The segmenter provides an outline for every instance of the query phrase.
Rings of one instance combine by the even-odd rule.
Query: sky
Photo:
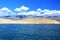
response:
[[[5,15],[8,15],[9,14],[10,15],[10,13],[13,14],[15,13],[15,14],[18,14],[21,15],[21,14],[25,14],[26,15],[27,14],[28,15],[28,14],[30,15],[30,14],[33,14],[33,15],[41,15],[42,12],[43,12],[43,14],[53,14],[54,12],[55,14],[58,13],[59,14],[60,13],[60,0],[0,0],[0,15],[3,15],[3,14]],[[7,12],[4,14],[5,11],[5,9]],[[17,11],[16,13],[15,11]],[[23,10],[21,11],[21,10]],[[39,10],[37,11],[37,10]],[[3,10],[2,9],[3,9]],[[29,11],[28,11],[29,10]],[[27,11],[28,11],[28,12]],[[56,13],[55,13],[56,12]],[[39,13],[39,14],[38,14]]]
[[[23,6],[23,5],[28,7],[32,10],[36,10],[37,8],[48,9],[53,9],[60,10],[60,0],[0,0],[0,8],[5,7],[7,7],[11,9],[12,10],[18,7]]]

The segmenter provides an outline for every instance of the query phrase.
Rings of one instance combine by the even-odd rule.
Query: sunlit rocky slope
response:
[[[0,24],[60,24],[60,22],[58,21],[45,18],[27,18],[23,19],[15,20],[10,19],[0,18]]]

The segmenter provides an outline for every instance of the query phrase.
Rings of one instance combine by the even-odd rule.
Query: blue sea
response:
[[[0,24],[0,40],[60,40],[60,25],[58,24]]]

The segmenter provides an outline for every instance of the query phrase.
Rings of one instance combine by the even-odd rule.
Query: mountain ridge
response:
[[[45,18],[40,18],[42,19],[36,18],[27,18],[23,19],[15,20],[8,19],[0,18],[0,24],[60,24],[60,22],[58,21]]]

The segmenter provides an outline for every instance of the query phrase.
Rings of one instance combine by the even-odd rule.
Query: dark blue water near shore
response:
[[[53,24],[49,24],[51,25],[45,24],[0,24],[0,40],[60,40],[60,25],[58,24],[59,25]]]

